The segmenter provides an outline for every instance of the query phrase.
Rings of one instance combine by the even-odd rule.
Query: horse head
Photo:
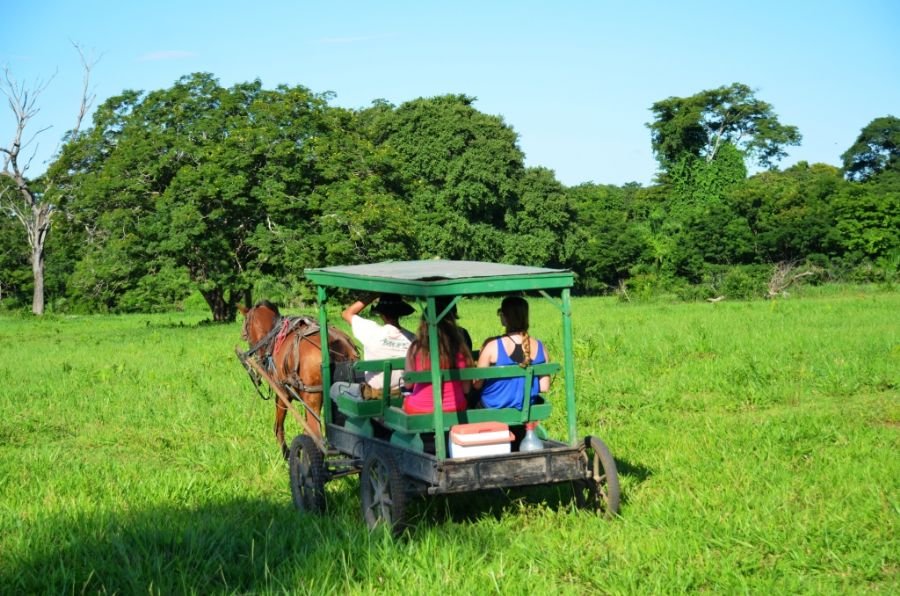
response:
[[[280,315],[278,306],[266,300],[264,300],[249,308],[238,305],[239,310],[244,317],[244,322],[241,331],[241,339],[246,340],[252,347],[271,331]]]

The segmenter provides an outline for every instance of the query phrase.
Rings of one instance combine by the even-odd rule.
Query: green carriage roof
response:
[[[428,296],[500,293],[505,292],[570,288],[573,284],[573,274],[570,270],[513,265],[475,261],[437,260],[416,260],[307,269],[305,273],[307,278],[317,285],[375,292],[393,293],[405,295]]]

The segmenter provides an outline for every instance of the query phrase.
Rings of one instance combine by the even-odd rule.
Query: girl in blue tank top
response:
[[[500,366],[517,364],[523,367],[550,361],[542,341],[528,335],[528,303],[521,297],[507,297],[502,302],[498,314],[506,330],[505,335],[488,339],[482,348],[478,362],[478,367]],[[512,408],[521,409],[524,397],[524,377],[499,379],[487,379],[483,381],[481,399],[483,406],[491,408]],[[534,377],[530,390],[531,402],[541,393],[549,390],[550,376]],[[479,387],[479,381],[474,381],[475,386]]]

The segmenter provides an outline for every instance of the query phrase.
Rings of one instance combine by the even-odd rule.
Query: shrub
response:
[[[765,280],[742,267],[734,267],[725,275],[722,281],[722,292],[727,298],[736,299],[747,299],[760,298],[765,295]]]
[[[703,277],[703,291],[697,293],[702,299],[721,296],[734,300],[743,300],[763,297],[766,293],[766,284],[771,271],[771,265],[707,265]]]

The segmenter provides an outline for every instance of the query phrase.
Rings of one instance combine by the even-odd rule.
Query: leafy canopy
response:
[[[801,136],[796,127],[780,123],[771,105],[757,98],[753,90],[740,82],[714,89],[703,91],[689,97],[671,97],[653,104],[654,122],[646,124],[651,131],[652,147],[663,170],[667,171],[685,154],[704,158],[708,161],[714,160],[724,143],[730,143],[739,149],[746,157],[767,168],[772,168],[776,162],[786,155],[784,146],[800,144]]]
[[[889,115],[884,117],[874,119],[861,132],[855,143],[841,156],[846,177],[853,180],[864,181],[886,170],[900,171],[900,119]]]

